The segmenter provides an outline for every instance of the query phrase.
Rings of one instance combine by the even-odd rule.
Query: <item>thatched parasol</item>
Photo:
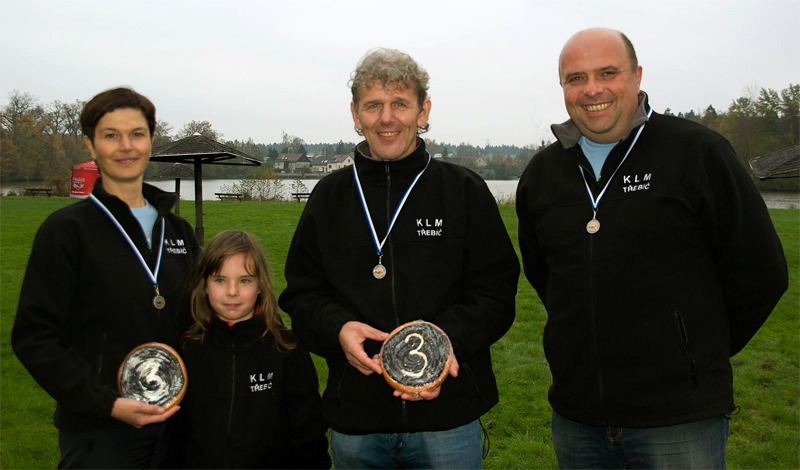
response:
[[[754,158],[749,161],[750,166],[756,176],[760,179],[798,177],[800,174],[800,143],[792,146]]]

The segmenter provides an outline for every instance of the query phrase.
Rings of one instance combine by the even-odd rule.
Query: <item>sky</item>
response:
[[[599,26],[620,30],[632,40],[643,69],[642,86],[656,111],[700,111],[711,105],[722,112],[737,98],[766,87],[779,91],[800,82],[800,0],[482,0],[411,0],[390,2],[373,0],[0,0],[0,105],[5,106],[13,90],[37,97],[42,105],[88,99],[101,91],[118,86],[131,86],[156,104],[158,119],[169,123],[175,133],[191,121],[207,121],[228,140],[252,138],[256,143],[280,142],[283,131],[311,143],[361,140],[353,130],[348,81],[359,60],[373,47],[390,47],[409,53],[430,74],[431,130],[424,137],[456,145],[530,145],[553,139],[548,126],[567,119],[557,72],[559,52],[568,38],[582,29]]]

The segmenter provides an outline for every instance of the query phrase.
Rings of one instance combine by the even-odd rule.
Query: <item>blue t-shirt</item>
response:
[[[150,248],[152,248],[152,241],[151,239],[154,225],[158,215],[157,210],[146,200],[145,206],[140,208],[130,208],[133,214],[139,222],[143,230]]]
[[[602,167],[609,153],[616,145],[616,143],[604,144],[596,143],[582,136],[579,140],[579,144],[584,154],[589,161],[594,171],[595,179],[599,181]]]

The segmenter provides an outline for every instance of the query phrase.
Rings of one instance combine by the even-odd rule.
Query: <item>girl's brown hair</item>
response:
[[[192,272],[191,279],[191,313],[194,323],[183,336],[184,340],[196,340],[202,342],[205,334],[209,332],[216,313],[211,308],[206,291],[207,278],[218,273],[227,259],[240,253],[246,256],[248,273],[257,280],[260,291],[256,304],[256,320],[262,322],[264,327],[261,338],[271,333],[279,350],[289,350],[294,348],[296,343],[288,342],[282,333],[287,330],[282,318],[274,290],[274,285],[267,260],[258,240],[251,233],[235,230],[230,230],[219,233],[211,240],[199,258]]]

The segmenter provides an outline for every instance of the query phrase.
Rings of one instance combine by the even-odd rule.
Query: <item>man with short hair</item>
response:
[[[517,195],[520,246],[525,274],[549,312],[543,343],[554,381],[549,390],[554,448],[561,468],[724,468],[729,416],[734,409],[730,357],[741,350],[761,326],[787,288],[787,268],[783,250],[761,196],[726,138],[694,122],[653,112],[647,95],[639,89],[643,74],[630,41],[620,32],[598,28],[577,32],[565,45],[559,59],[559,76],[569,120],[551,128],[558,140],[533,157],[520,180]]]
[[[355,147],[354,165],[331,174],[317,183],[297,227],[285,267],[288,286],[279,299],[282,309],[291,315],[293,331],[309,349],[327,360],[329,375],[323,398],[323,412],[331,427],[331,445],[335,468],[481,468],[481,416],[499,401],[489,348],[513,324],[519,263],[491,192],[479,176],[463,167],[432,160],[418,134],[427,131],[431,102],[427,95],[428,74],[404,52],[380,48],[365,55],[353,75],[351,111],[357,132],[366,139]],[[388,331],[419,318],[436,325],[450,337],[454,354],[448,377],[439,387],[413,395],[392,390],[386,382],[378,354]]]

